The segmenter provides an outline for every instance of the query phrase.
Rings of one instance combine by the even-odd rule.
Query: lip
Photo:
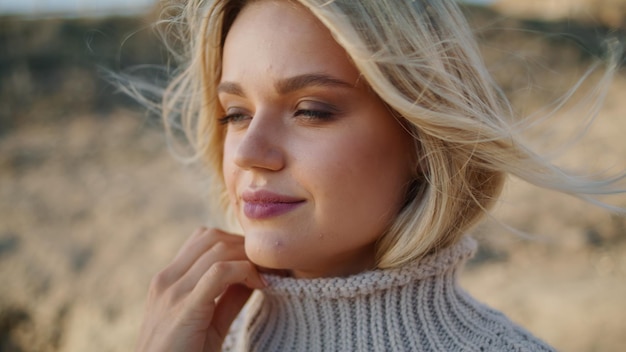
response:
[[[297,208],[305,202],[303,199],[284,195],[265,190],[258,190],[254,191],[246,191],[242,193],[241,198],[243,202],[243,211],[246,217],[253,219],[266,219],[279,216],[289,212]]]

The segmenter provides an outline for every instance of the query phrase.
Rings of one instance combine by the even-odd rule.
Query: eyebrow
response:
[[[354,88],[355,85],[325,74],[313,73],[315,74],[305,74],[296,76],[278,81],[275,85],[277,91],[281,94],[285,94],[309,87],[313,86],[330,87],[335,87]]]
[[[218,94],[221,93],[230,94],[240,96],[244,98],[245,94],[242,88],[239,84],[232,82],[222,82],[217,86],[217,90]]]
[[[312,74],[304,74],[280,80],[276,82],[275,87],[276,91],[280,94],[285,94],[309,87],[317,86],[320,87],[334,87],[355,88],[356,84],[352,84],[325,74],[314,73]],[[225,81],[219,84],[217,88],[218,93],[225,93],[244,97],[245,93],[242,87],[238,83]]]

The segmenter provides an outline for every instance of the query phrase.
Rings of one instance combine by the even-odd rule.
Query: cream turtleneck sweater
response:
[[[343,278],[298,279],[267,275],[268,287],[254,295],[233,325],[223,347],[227,351],[422,351],[554,351],[552,348],[509,320],[503,314],[476,301],[458,286],[456,276],[458,269],[475,251],[475,241],[465,237],[457,244],[427,256],[418,262],[394,269],[370,271]]]

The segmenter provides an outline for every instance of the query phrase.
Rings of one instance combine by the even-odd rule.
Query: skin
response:
[[[305,8],[284,1],[264,1],[247,6],[235,21],[226,38],[219,98],[226,117],[227,130],[224,143],[223,172],[231,204],[244,231],[246,254],[256,264],[268,268],[289,270],[296,277],[314,277],[345,276],[373,268],[375,264],[375,242],[399,211],[410,176],[412,139],[390,113],[386,106],[365,84],[343,48],[333,38],[328,30]],[[246,200],[242,194],[267,190],[302,202],[288,213],[261,219],[252,218],[244,212]]]
[[[244,8],[229,31],[225,44],[219,98],[225,113],[223,119],[226,136],[224,143],[223,170],[231,202],[244,231],[244,237],[213,229],[200,228],[190,237],[170,264],[154,277],[150,286],[145,314],[136,351],[219,351],[231,324],[253,291],[266,286],[258,268],[286,269],[294,277],[344,276],[372,268],[374,264],[374,243],[401,207],[410,174],[412,140],[390,114],[381,100],[368,89],[343,49],[335,42],[329,32],[304,8],[291,2],[267,0],[253,3]],[[282,211],[258,218],[245,211],[250,195],[261,191],[278,194],[296,202]]]

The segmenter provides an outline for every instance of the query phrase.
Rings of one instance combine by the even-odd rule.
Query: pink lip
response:
[[[243,207],[244,214],[251,219],[265,219],[275,217],[290,212],[304,203],[304,199],[282,195],[267,191],[261,190],[256,191],[246,191],[242,193]]]

